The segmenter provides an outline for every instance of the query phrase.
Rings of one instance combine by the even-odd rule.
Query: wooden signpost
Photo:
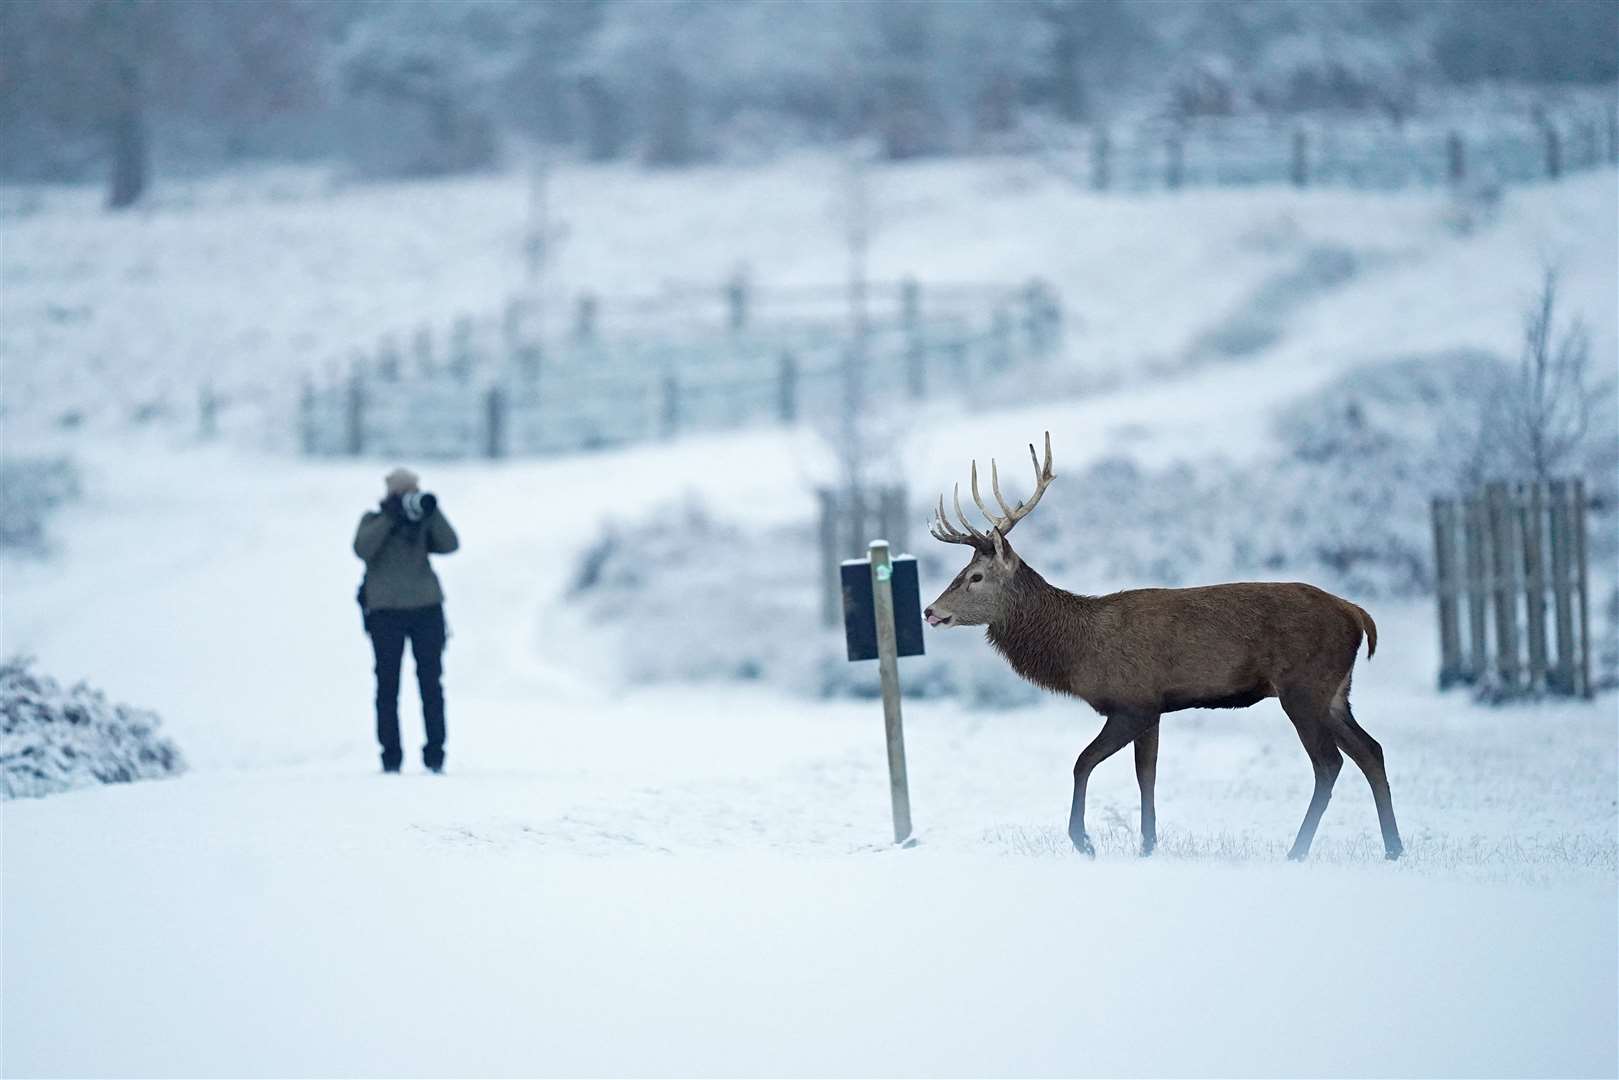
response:
[[[887,540],[871,541],[868,560],[849,560],[840,564],[846,641],[849,661],[878,659],[884,715],[894,835],[897,845],[911,842],[912,829],[901,710],[901,696],[897,663],[898,656],[924,654],[921,613],[916,562],[910,555],[891,559]]]

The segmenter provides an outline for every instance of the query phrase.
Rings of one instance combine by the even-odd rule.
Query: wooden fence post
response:
[[[517,297],[509,297],[504,307],[501,326],[503,350],[508,358],[514,358],[520,353],[524,340],[523,325],[525,303]]]
[[[1544,117],[1541,122],[1543,136],[1545,144],[1545,164],[1547,178],[1558,179],[1562,173],[1562,156],[1560,132],[1555,123],[1548,117]]]
[[[1462,135],[1456,131],[1451,131],[1448,135],[1446,141],[1447,179],[1450,184],[1459,185],[1466,180],[1466,156],[1465,145]]]
[[[888,538],[895,551],[903,554],[908,548],[909,533],[908,510],[908,491],[904,484],[894,484],[879,488],[878,528],[884,537]]]
[[[350,375],[347,387],[345,416],[346,420],[346,448],[349,456],[359,457],[364,453],[364,392],[360,370],[357,366]]]
[[[1543,538],[1544,534],[1544,504],[1542,483],[1534,481],[1520,489],[1518,510],[1523,548],[1523,566],[1525,575],[1528,659],[1528,686],[1531,692],[1542,692],[1547,686],[1546,609],[1545,600],[1546,582]]]
[[[1486,492],[1493,574],[1497,658],[1497,672],[1503,691],[1510,692],[1517,688],[1519,680],[1519,666],[1516,606],[1515,570],[1519,561],[1516,557],[1516,537],[1505,484],[1497,482],[1488,485]]]
[[[576,305],[574,332],[575,339],[582,342],[593,340],[597,334],[598,314],[598,302],[594,294],[586,293],[579,296]]]
[[[673,438],[678,432],[681,425],[681,392],[678,376],[671,372],[665,375],[662,384],[662,434],[664,438]]]
[[[855,486],[844,492],[841,506],[844,516],[844,534],[841,547],[842,551],[858,551],[865,546],[868,538],[866,517],[868,508],[866,492],[860,486]]]
[[[1183,187],[1185,171],[1185,142],[1182,132],[1178,129],[1171,132],[1166,141],[1165,186],[1172,191]]]
[[[964,335],[959,335],[950,339],[944,346],[949,358],[949,365],[960,385],[964,387],[973,386],[975,371],[968,341]]]
[[[474,327],[472,317],[465,315],[457,317],[453,325],[450,346],[449,367],[454,377],[458,380],[470,379],[475,362]]]
[[[728,282],[725,289],[727,308],[727,327],[733,333],[743,329],[748,322],[749,306],[749,289],[747,277],[743,271],[737,271]]]
[[[300,434],[302,451],[307,456],[314,456],[318,445],[317,434],[315,429],[316,403],[316,394],[312,380],[306,374],[301,381],[299,402]]]
[[[901,319],[903,331],[908,393],[912,399],[921,399],[927,394],[926,352],[922,334],[920,287],[915,279],[907,277],[901,284]]]
[[[1470,683],[1483,679],[1488,669],[1486,617],[1487,613],[1487,600],[1485,592],[1486,563],[1484,515],[1482,501],[1475,496],[1464,499],[1464,553],[1466,568],[1470,647],[1467,668]]]
[[[1565,480],[1555,479],[1550,482],[1550,523],[1551,569],[1557,660],[1555,670],[1555,686],[1561,693],[1570,694],[1575,693],[1578,665],[1575,658],[1573,576],[1570,565],[1573,552],[1571,543],[1572,521],[1569,504],[1569,486]]]
[[[1457,602],[1457,570],[1455,559],[1456,505],[1451,499],[1434,498],[1431,507],[1435,549],[1436,588],[1440,637],[1441,662],[1438,687],[1442,690],[1464,679],[1459,632]]]
[[[1302,188],[1307,186],[1309,181],[1308,138],[1307,133],[1302,129],[1298,129],[1293,132],[1291,154],[1291,179],[1294,186]]]
[[[819,488],[817,492],[819,512],[820,583],[822,625],[831,627],[842,622],[842,594],[840,574],[841,559],[838,553],[838,500],[834,488]]]
[[[486,456],[493,460],[505,457],[506,439],[506,423],[507,405],[505,392],[498,383],[489,387],[485,396],[484,408],[485,446]]]
[[[1098,126],[1093,133],[1091,152],[1091,185],[1094,190],[1100,191],[1107,190],[1111,183],[1111,140],[1107,127]]]
[[[1590,638],[1589,593],[1586,535],[1586,505],[1583,478],[1576,477],[1572,483],[1572,542],[1579,604],[1580,640],[1579,684],[1578,693],[1589,700],[1594,694],[1590,672]]]
[[[788,425],[793,424],[798,417],[798,364],[795,354],[789,350],[785,350],[780,354],[778,373],[778,415],[781,422]]]
[[[198,397],[198,435],[201,440],[212,440],[217,434],[217,419],[219,399],[210,383],[204,382],[199,386]]]
[[[435,370],[432,331],[429,326],[423,325],[415,331],[411,346],[416,374],[422,378],[430,377]],[[401,361],[397,350],[393,348],[391,339],[385,338],[383,344],[379,349],[378,371],[382,378],[392,381],[401,376]]]
[[[1053,351],[1057,343],[1061,319],[1060,308],[1049,286],[1041,279],[1033,278],[1025,286],[1023,292],[1025,310],[1024,319],[1028,346],[1035,359],[1043,359]]]

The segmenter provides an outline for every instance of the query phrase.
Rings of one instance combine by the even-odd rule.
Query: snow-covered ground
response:
[[[1244,712],[1179,714],[1167,721],[1159,786],[1162,848],[1148,864],[1134,858],[1135,787],[1125,754],[1098,771],[1089,815],[1103,852],[1094,864],[1070,855],[1063,830],[1071,762],[1097,722],[1074,702],[997,714],[915,702],[906,727],[920,847],[889,849],[880,712],[873,703],[816,704],[724,685],[618,692],[557,600],[575,543],[602,514],[682,485],[786,515],[802,508],[768,476],[791,452],[786,437],[755,435],[555,462],[430,472],[467,545],[442,565],[454,633],[447,661],[452,739],[449,775],[372,776],[368,652],[350,596],[357,569],[344,550],[355,515],[377,482],[375,465],[326,467],[218,453],[127,452],[94,465],[120,482],[61,523],[69,546],[60,564],[6,566],[6,647],[37,651],[46,671],[92,675],[115,696],[155,707],[196,768],[185,778],[5,804],[4,1067],[9,1074],[917,1073],[1607,1075],[1615,1068],[1616,755],[1613,701],[1489,711],[1435,692],[1427,608],[1380,607],[1381,649],[1357,679],[1357,713],[1385,745],[1409,856],[1383,863],[1368,790],[1347,768],[1309,866],[1281,862],[1309,795],[1309,767],[1274,702]],[[603,483],[614,474],[645,478],[629,490]],[[407,694],[407,741],[420,728]]]
[[[905,714],[918,847],[891,848],[880,711],[874,702],[806,702],[754,685],[623,688],[599,639],[563,598],[578,553],[609,515],[641,514],[686,491],[764,524],[806,519],[823,452],[809,431],[755,431],[548,461],[424,466],[465,546],[439,565],[449,598],[449,774],[375,776],[368,648],[353,601],[352,528],[389,462],[303,462],[238,444],[178,448],[170,432],[117,428],[76,438],[87,493],[50,523],[60,548],[51,560],[5,559],[3,649],[36,653],[41,670],[156,710],[194,768],[186,777],[3,804],[3,1071],[9,1075],[1613,1075],[1619,1071],[1619,728],[1613,699],[1491,710],[1436,691],[1432,614],[1423,603],[1374,604],[1380,651],[1356,672],[1356,714],[1384,745],[1408,857],[1385,864],[1365,781],[1346,765],[1308,865],[1281,860],[1310,796],[1310,768],[1277,705],[1166,719],[1159,779],[1160,852],[1134,856],[1135,789],[1128,754],[1108,761],[1092,780],[1089,820],[1099,859],[1074,857],[1063,832],[1074,758],[1098,720],[1072,701],[998,713],[913,701]],[[1469,345],[1509,350],[1543,248],[1562,259],[1599,356],[1614,356],[1616,260],[1613,172],[1510,194],[1495,227],[1457,238],[1438,224],[1438,199],[1266,191],[1107,201],[990,167],[915,166],[916,191],[901,183],[878,249],[894,273],[925,259],[953,277],[1002,277],[1037,257],[1088,320],[1044,399],[931,406],[911,422],[904,467],[916,488],[948,487],[971,455],[1004,457],[1048,427],[1066,464],[1121,448],[1148,462],[1263,450],[1274,407],[1369,359]],[[184,278],[144,298],[152,316],[95,331],[129,340],[129,365],[179,378],[253,326],[317,327],[331,315],[333,341],[381,318],[448,314],[477,295],[474,251],[494,238],[457,232],[500,181],[303,201],[175,208],[108,226],[69,205],[5,223],[7,404],[25,339],[10,318],[46,302],[28,281],[68,250],[134,258],[118,230],[172,230],[175,256],[214,244],[213,285]],[[760,271],[809,280],[837,264],[814,174],[595,176],[602,200],[649,227],[682,193],[697,207],[617,250],[580,239],[571,250],[584,279],[654,281],[638,256],[675,250],[669,277],[721,274],[718,222]],[[1197,338],[1319,244],[1344,244],[1371,270],[1294,309],[1274,345],[1217,363],[1188,362]],[[358,239],[403,217],[398,201],[438,213],[444,270],[390,273]],[[308,269],[265,257],[264,237],[352,220],[323,290],[276,290]],[[1060,397],[1061,376],[1095,362],[1137,377],[1087,397]],[[59,284],[125,310],[112,272],[68,275]],[[58,444],[8,423],[8,453]],[[248,303],[254,250],[266,275],[262,311]],[[402,710],[408,746],[421,730],[409,692]],[[42,359],[22,384],[47,385]],[[358,305],[372,279],[380,308]]]

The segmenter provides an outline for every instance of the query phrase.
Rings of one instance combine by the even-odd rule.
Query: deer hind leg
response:
[[[1094,855],[1094,848],[1084,828],[1084,818],[1086,791],[1089,776],[1097,765],[1132,741],[1148,726],[1157,720],[1156,716],[1114,712],[1107,716],[1103,729],[1080,754],[1074,766],[1074,788],[1068,830],[1073,845],[1081,854]]]
[[[1308,854],[1321,818],[1328,803],[1343,760],[1332,732],[1326,725],[1327,706],[1308,692],[1284,692],[1280,697],[1282,707],[1293,723],[1314,768],[1315,785],[1312,797],[1288,858],[1295,861],[1302,861]]]
[[[1134,741],[1135,766],[1141,795],[1141,854],[1144,858],[1152,853],[1156,844],[1155,786],[1160,726],[1156,721],[1139,734]]]
[[[1387,777],[1383,751],[1379,743],[1356,722],[1350,709],[1348,698],[1349,680],[1347,675],[1328,709],[1327,722],[1335,742],[1356,764],[1366,777],[1371,788],[1377,811],[1387,860],[1399,859],[1403,849],[1393,809],[1390,788]]]

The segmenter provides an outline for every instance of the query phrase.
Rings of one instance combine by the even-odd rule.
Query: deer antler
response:
[[[988,548],[992,543],[989,536],[974,528],[963,513],[959,498],[959,483],[953,490],[953,498],[956,514],[966,532],[960,532],[952,526],[946,516],[943,495],[939,497],[937,515],[930,528],[931,534],[941,541]]]
[[[992,457],[992,493],[1003,515],[998,517],[987,510],[979,490],[976,460],[972,461],[970,488],[975,505],[990,523],[992,529],[1003,537],[1035,507],[1054,478],[1050,434],[1045,432],[1044,465],[1037,457],[1033,443],[1029,447],[1036,478],[1036,488],[1028,500],[1019,503],[1015,508],[1008,506],[999,488],[997,464]],[[958,484],[953,491],[956,515],[967,532],[963,533],[953,527],[946,518],[943,497],[939,500],[937,516],[930,530],[933,536],[941,541],[987,547],[993,544],[991,536],[974,528],[967,520],[961,509]]]

